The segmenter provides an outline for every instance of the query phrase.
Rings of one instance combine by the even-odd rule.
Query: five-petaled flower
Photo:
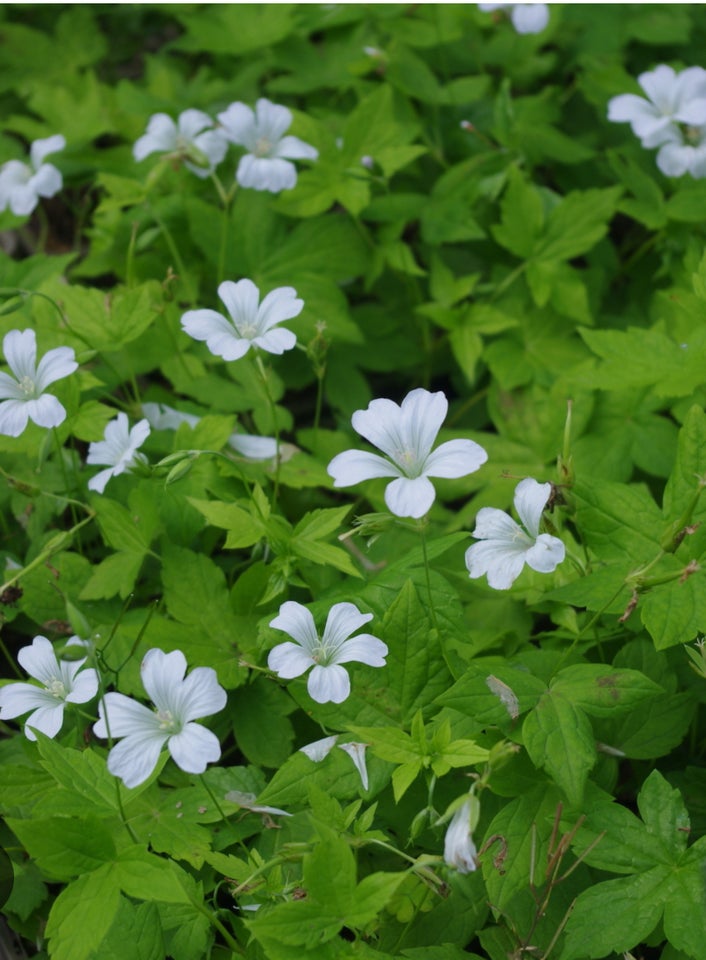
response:
[[[479,3],[478,8],[484,12],[492,12],[498,10],[507,10],[514,28],[518,34],[534,34],[542,32],[549,22],[549,6],[545,3],[506,3]]]
[[[192,721],[217,713],[225,707],[227,698],[225,691],[218,683],[215,670],[208,667],[197,667],[185,678],[187,663],[184,654],[177,650],[167,653],[157,649],[150,649],[141,663],[142,684],[155,705],[154,711],[119,692],[108,692],[99,704],[99,720],[94,726],[94,731],[100,738],[124,738],[109,751],[107,768],[115,776],[120,777],[128,788],[136,787],[145,781],[155,769],[162,749],[165,745],[177,765],[186,772],[196,774],[203,773],[208,763],[217,762],[221,753],[219,740],[213,732]]]
[[[200,309],[188,311],[181,317],[182,328],[194,339],[206,342],[208,349],[215,355],[227,361],[237,360],[245,355],[252,346],[273,354],[280,354],[296,345],[296,335],[289,330],[278,326],[281,322],[297,317],[305,305],[292,287],[275,288],[259,303],[259,289],[250,279],[243,279],[237,282],[225,281],[218,286],[218,294],[230,314],[230,319],[211,309]]]
[[[50,384],[75,372],[78,367],[73,349],[68,347],[55,348],[46,353],[37,366],[36,361],[36,337],[33,329],[8,331],[3,340],[3,351],[15,378],[4,372],[0,373],[0,434],[16,437],[22,433],[30,419],[39,426],[46,428],[59,426],[66,417],[66,410],[56,397],[43,392]]]
[[[553,572],[565,558],[565,547],[561,540],[547,533],[539,534],[539,528],[542,514],[551,494],[551,483],[541,484],[531,478],[526,478],[517,485],[514,496],[514,504],[525,530],[506,513],[498,509],[485,507],[479,510],[473,535],[481,541],[470,546],[466,552],[465,561],[471,578],[478,578],[486,574],[489,586],[495,589],[509,589],[526,564],[535,571],[545,573]]]
[[[292,114],[286,107],[274,104],[264,97],[257,101],[254,111],[244,103],[238,102],[232,104],[218,116],[225,135],[232,142],[246,148],[248,152],[240,159],[236,174],[237,183],[243,187],[276,193],[295,187],[297,179],[297,169],[289,160],[300,159],[317,160],[318,150],[296,137],[283,135],[292,123]]]
[[[90,443],[86,462],[90,465],[108,465],[106,469],[102,470],[88,481],[88,488],[99,493],[103,492],[108,481],[113,477],[128,471],[140,462],[146,462],[144,455],[137,452],[150,433],[150,426],[146,419],[141,420],[130,430],[127,414],[121,412],[105,426],[104,440]]]
[[[54,196],[62,187],[63,182],[61,172],[52,164],[44,163],[44,159],[49,155],[64,149],[66,142],[63,136],[58,134],[50,137],[34,141],[30,148],[30,164],[17,160],[11,160],[5,163],[0,170],[0,213],[8,207],[17,216],[25,216],[30,214],[38,204],[40,197],[48,198]]]
[[[447,828],[444,843],[444,860],[447,865],[454,867],[462,874],[466,874],[477,869],[476,859],[477,851],[471,835],[471,802],[468,798],[455,812]]]
[[[350,635],[372,619],[373,614],[362,614],[354,604],[346,602],[334,604],[329,611],[323,635],[319,636],[312,614],[307,608],[295,601],[287,601],[282,604],[278,615],[269,625],[288,634],[297,642],[285,642],[273,648],[268,655],[268,667],[284,679],[296,678],[313,666],[306,686],[312,699],[320,703],[332,702],[341,704],[350,694],[350,680],[347,672],[341,664],[356,661],[375,667],[384,667],[388,648],[384,642],[371,634]]]
[[[98,676],[93,668],[81,669],[86,662],[86,658],[70,661],[58,660],[51,642],[43,636],[36,636],[31,645],[20,649],[17,660],[29,675],[40,682],[42,686],[22,682],[9,684],[0,688],[0,719],[6,720],[20,716],[29,711],[34,711],[25,722],[25,733],[28,739],[36,740],[34,728],[49,737],[55,737],[62,725],[65,703],[86,703],[96,696],[98,689]]]
[[[207,178],[223,159],[228,149],[228,144],[222,132],[218,129],[213,129],[214,121],[205,113],[196,109],[188,109],[180,114],[176,123],[171,117],[163,113],[153,114],[148,123],[147,132],[134,143],[133,154],[136,161],[140,161],[155,152],[167,153],[183,163],[191,171],[201,178]]]
[[[421,518],[429,511],[435,498],[435,489],[428,477],[459,478],[475,471],[487,460],[487,452],[472,440],[461,439],[448,441],[431,451],[448,409],[448,402],[443,392],[431,393],[421,387],[408,393],[400,406],[388,399],[372,400],[367,409],[353,413],[352,424],[356,431],[385,453],[389,459],[365,451],[349,450],[335,456],[327,467],[336,487],[350,486],[364,480],[383,477],[396,477],[385,489],[385,502],[392,513],[401,517]]]

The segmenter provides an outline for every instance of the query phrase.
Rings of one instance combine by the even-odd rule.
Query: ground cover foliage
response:
[[[272,960],[520,958],[704,958],[706,842],[706,660],[697,641],[705,629],[706,457],[706,180],[665,176],[627,124],[608,122],[608,103],[661,63],[679,70],[704,64],[706,13],[699,5],[556,5],[541,33],[518,35],[507,15],[466,5],[4,6],[0,14],[1,161],[26,160],[30,142],[62,135],[67,146],[49,157],[64,185],[28,214],[0,213],[0,321],[6,373],[33,389],[34,368],[11,366],[35,333],[38,358],[61,347],[44,410],[60,422],[0,435],[2,606],[0,840],[13,861],[15,880],[4,914],[31,954],[59,960],[107,960],[129,954],[143,960],[245,957]],[[350,417],[383,397],[399,404],[415,389],[445,394],[449,406],[438,441],[475,441],[488,455],[479,469],[431,474],[437,496],[422,517],[388,493],[392,474],[336,486],[326,467],[342,452],[366,448]],[[291,134],[313,149],[296,155],[296,186],[282,191],[239,186],[233,177],[246,148],[230,143],[212,178],[202,151],[132,154],[152,115],[198,109],[211,116],[263,98],[292,110]],[[216,288],[247,279],[264,295],[291,286],[304,306],[281,323],[298,341],[281,355],[256,348],[231,361],[183,329],[184,313],[224,310]],[[512,512],[516,487],[534,478],[536,529],[523,513],[522,556],[504,590],[463,562],[481,510]],[[344,668],[315,650],[299,671],[286,670],[285,625],[309,609],[319,634],[336,604],[354,604],[377,644],[360,639]],[[28,681],[24,666],[40,682],[52,723],[8,709],[11,685]],[[104,721],[121,694],[144,705],[130,730]],[[526,551],[553,540],[557,563],[542,572]],[[112,423],[116,448],[99,447]]]

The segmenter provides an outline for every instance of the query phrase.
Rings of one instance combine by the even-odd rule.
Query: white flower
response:
[[[90,443],[86,462],[90,465],[108,465],[107,469],[101,471],[89,480],[88,488],[99,493],[103,492],[108,481],[113,477],[128,471],[139,462],[146,462],[145,456],[136,452],[150,434],[150,427],[146,418],[140,421],[130,430],[126,413],[122,412],[106,425],[103,441]]]
[[[484,12],[490,12],[500,9],[507,9],[512,23],[517,33],[522,34],[534,34],[542,32],[548,24],[549,18],[549,6],[544,3],[518,4],[507,3],[479,3],[478,8]]]
[[[465,874],[475,871],[477,867],[475,859],[477,852],[471,836],[471,803],[469,799],[455,812],[446,831],[444,843],[444,859],[445,863],[457,869],[460,873]]]
[[[141,161],[153,152],[170,153],[183,162],[187,168],[201,178],[207,178],[223,159],[228,149],[228,144],[221,131],[213,128],[214,122],[206,113],[195,109],[189,109],[181,113],[176,123],[167,114],[159,113],[152,116],[148,123],[147,132],[134,143],[133,154],[136,161]]]
[[[368,790],[369,784],[365,754],[367,744],[355,742],[339,744],[339,748],[349,755],[360,775],[362,784],[364,790]]]
[[[30,419],[39,426],[47,428],[59,426],[66,417],[66,410],[56,397],[43,393],[48,385],[75,372],[78,368],[73,349],[64,346],[47,351],[37,367],[36,362],[37,350],[35,332],[31,329],[22,331],[16,330],[8,331],[3,340],[3,351],[15,378],[0,371],[0,434],[16,437],[22,433]]]
[[[701,178],[706,177],[706,125],[688,127],[685,131],[673,125],[665,133],[665,138],[658,152],[656,160],[658,168],[667,176],[676,177],[689,173],[693,178]]]
[[[638,78],[638,82],[647,95],[648,100],[633,94],[618,95],[610,100],[608,106],[608,119],[615,122],[629,122],[633,131],[641,140],[643,146],[648,148],[681,139],[678,123],[696,127],[706,123],[706,71],[700,67],[689,68],[678,74],[668,65],[660,65],[655,70],[643,73]]]
[[[400,406],[388,399],[374,399],[365,411],[355,411],[351,421],[355,430],[385,453],[389,459],[367,452],[351,450],[335,456],[327,467],[336,487],[350,486],[364,480],[382,477],[396,477],[385,489],[385,502],[392,513],[401,517],[422,518],[431,507],[435,498],[435,490],[428,477],[459,478],[475,471],[487,460],[487,452],[474,441],[461,439],[444,442],[432,453],[432,448],[448,409],[448,402],[443,392],[431,393],[421,387],[408,393]]]
[[[35,141],[30,146],[30,164],[15,160],[11,160],[5,163],[0,170],[0,213],[8,207],[17,216],[24,216],[30,214],[38,204],[40,197],[52,197],[63,187],[62,175],[55,166],[43,162],[45,157],[63,149],[67,145],[63,135],[56,135]]]
[[[296,642],[286,642],[277,646],[269,652],[268,667],[284,679],[298,677],[313,665],[307,686],[310,697],[320,703],[332,702],[341,704],[350,694],[350,682],[348,674],[341,664],[356,661],[375,667],[384,667],[388,648],[381,640],[369,634],[350,635],[371,620],[373,615],[361,613],[354,604],[345,602],[333,605],[329,612],[323,636],[319,636],[312,615],[306,607],[294,601],[287,601],[281,605],[279,615],[270,622],[271,627],[288,633]]]
[[[295,159],[317,160],[318,150],[294,136],[284,136],[292,121],[292,114],[286,107],[274,104],[262,97],[256,104],[255,111],[243,103],[235,102],[218,116],[226,137],[232,142],[244,147],[249,151],[240,160],[236,175],[239,186],[276,193],[296,186],[297,174],[295,166],[289,161]]]
[[[300,748],[300,752],[303,752],[308,758],[314,762],[321,762],[328,755],[335,745],[339,735],[333,735],[313,742]]]
[[[228,438],[228,444],[238,453],[244,458],[252,460],[270,460],[276,457],[278,448],[277,442],[274,438],[249,435],[235,432]]]
[[[177,765],[186,772],[196,774],[203,773],[208,763],[216,762],[221,756],[220,743],[214,733],[191,721],[217,713],[225,707],[227,698],[225,691],[218,683],[215,670],[208,667],[195,667],[185,679],[187,664],[184,654],[178,650],[166,653],[158,649],[150,649],[141,663],[142,684],[156,707],[152,710],[122,694],[114,692],[107,693],[99,705],[100,720],[94,725],[94,733],[101,738],[108,738],[108,727],[112,738],[124,738],[109,751],[107,769],[131,788],[143,783],[155,770],[161,750],[165,745]]]
[[[80,670],[87,660],[59,661],[49,640],[42,636],[36,636],[30,646],[22,648],[18,654],[18,661],[26,672],[41,683],[41,687],[28,683],[13,683],[0,688],[0,719],[11,719],[30,711],[34,711],[25,722],[25,735],[32,741],[37,740],[33,727],[52,739],[62,727],[65,703],[84,703],[94,698],[98,690],[98,678],[95,669]]]
[[[514,581],[520,574],[525,563],[534,571],[546,573],[552,572],[565,558],[565,547],[561,540],[548,534],[539,534],[540,521],[551,492],[551,483],[541,484],[531,478],[526,478],[517,485],[514,496],[514,506],[525,528],[520,527],[507,513],[495,508],[481,508],[478,513],[473,536],[482,540],[468,548],[464,559],[471,578],[478,578],[487,573],[488,584],[495,589],[509,589]]]
[[[296,345],[296,335],[289,330],[278,327],[280,323],[298,316],[304,305],[292,287],[277,288],[266,295],[263,301],[259,303],[259,290],[251,280],[244,279],[237,282],[225,281],[218,288],[218,294],[230,314],[230,319],[211,309],[188,310],[181,318],[182,328],[193,338],[205,342],[212,353],[228,361],[236,360],[244,356],[252,346],[274,354],[280,354]]]
[[[179,411],[163,403],[145,402],[142,406],[142,411],[150,426],[156,430],[177,430],[182,423],[186,423],[193,428],[199,423],[201,418],[197,415]]]

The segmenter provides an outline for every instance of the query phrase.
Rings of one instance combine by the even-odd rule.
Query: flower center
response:
[[[47,689],[54,698],[59,699],[65,699],[66,695],[66,688],[64,682],[56,677],[52,677],[46,685]]]
[[[180,724],[169,710],[157,710],[156,714],[159,721],[159,729],[170,733],[176,733],[180,731]]]
[[[255,143],[254,152],[255,156],[260,157],[268,157],[273,145],[269,139],[263,136],[258,138]]]
[[[403,449],[396,453],[395,459],[399,467],[404,471],[408,478],[414,478],[418,476],[420,471],[416,451],[411,449]]]
[[[319,644],[312,650],[311,655],[312,660],[317,664],[321,666],[326,666],[333,662],[334,649],[330,645],[326,645],[319,637]]]
[[[258,329],[256,324],[251,322],[238,325],[238,331],[241,337],[246,339],[253,340],[258,334]]]
[[[24,375],[19,382],[19,387],[21,391],[28,400],[36,396],[36,385],[33,379],[28,375]]]
[[[691,145],[698,145],[701,140],[701,128],[687,125],[683,127],[683,131],[686,142]]]

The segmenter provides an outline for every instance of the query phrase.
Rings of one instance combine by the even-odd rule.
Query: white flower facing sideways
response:
[[[145,402],[142,406],[142,412],[152,428],[156,430],[177,430],[182,423],[186,423],[194,429],[202,418],[198,415],[180,411],[163,403]],[[250,460],[272,460],[277,454],[277,443],[274,438],[254,436],[235,431],[228,439],[228,445],[241,456]]]
[[[477,851],[471,835],[471,800],[467,799],[454,814],[447,828],[444,843],[444,860],[447,865],[454,867],[463,874],[475,871],[477,867],[476,861]]]
[[[47,351],[37,367],[36,360],[37,349],[34,329],[9,331],[3,339],[3,352],[15,378],[4,372],[0,373],[0,434],[17,437],[24,431],[30,419],[40,427],[50,428],[59,426],[66,419],[66,410],[56,397],[43,392],[49,385],[75,372],[78,368],[73,348],[61,347]]]
[[[30,646],[22,648],[17,655],[18,662],[29,675],[40,682],[41,686],[22,682],[9,684],[0,688],[0,719],[5,720],[20,716],[29,711],[33,711],[25,722],[25,735],[32,741],[37,740],[33,728],[52,738],[59,732],[63,722],[64,707],[68,703],[85,703],[93,699],[98,691],[98,676],[93,668],[83,670],[86,658],[70,661],[58,660],[51,642],[43,636],[36,636]]]
[[[448,409],[448,402],[443,392],[431,393],[421,387],[408,393],[400,406],[388,399],[372,400],[367,409],[353,413],[352,424],[356,431],[386,454],[387,459],[376,454],[354,450],[346,451],[334,457],[327,469],[334,480],[334,487],[346,487],[372,478],[395,477],[385,490],[385,502],[391,513],[401,517],[421,518],[430,510],[435,498],[435,489],[429,478],[459,478],[476,471],[487,459],[487,452],[472,440],[457,439],[443,443],[432,452],[433,446]]]
[[[297,179],[297,170],[291,160],[300,159],[317,160],[319,151],[295,136],[284,136],[292,121],[292,114],[286,107],[274,104],[265,98],[257,100],[255,111],[242,102],[235,102],[217,116],[227,140],[246,148],[247,152],[240,160],[236,174],[237,183],[243,187],[276,193],[295,187]]]
[[[90,443],[86,463],[90,465],[107,465],[107,469],[102,470],[88,481],[88,489],[102,494],[108,481],[113,477],[128,471],[139,462],[146,462],[144,455],[137,452],[150,433],[150,426],[146,419],[141,420],[130,430],[127,414],[122,412],[105,426],[104,440]]]
[[[295,642],[285,642],[273,648],[268,655],[268,667],[284,680],[299,677],[311,667],[312,671],[308,678],[307,689],[311,698],[319,703],[342,703],[350,694],[350,678],[342,664],[355,661],[375,667],[384,667],[388,648],[384,642],[371,634],[350,635],[372,619],[374,615],[361,613],[353,603],[344,602],[331,606],[322,636],[318,634],[312,614],[307,608],[295,601],[286,601],[281,605],[279,613],[268,625],[289,634]]]
[[[187,663],[184,654],[178,650],[166,653],[158,649],[150,649],[141,663],[142,684],[156,707],[151,709],[120,693],[110,691],[99,703],[99,721],[93,726],[97,737],[107,738],[109,728],[111,738],[124,738],[110,750],[107,763],[109,772],[121,779],[129,789],[140,785],[151,775],[157,765],[162,748],[166,746],[172,758],[181,769],[192,774],[203,774],[208,763],[216,762],[221,756],[220,743],[214,733],[193,721],[217,713],[225,707],[227,698],[225,690],[218,684],[215,670],[208,667],[197,667],[185,678]]]
[[[48,198],[53,196],[62,188],[63,182],[61,173],[55,166],[44,162],[46,157],[66,148],[66,141],[62,135],[57,135],[34,141],[30,148],[30,164],[17,160],[11,160],[5,163],[0,170],[0,212],[9,207],[12,213],[18,216],[26,216],[33,212],[42,197]]]
[[[482,12],[490,12],[503,9],[508,10],[512,24],[518,34],[534,34],[542,32],[549,22],[549,6],[544,3],[515,4],[511,3],[479,3],[478,7]]]
[[[350,757],[360,776],[363,789],[368,791],[369,783],[365,753],[368,745],[356,741],[337,745],[342,750]],[[300,747],[298,751],[303,753],[312,761],[317,763],[323,761],[336,744],[339,735],[333,735]]]
[[[514,506],[524,525],[524,529],[505,512],[495,508],[484,507],[479,510],[473,535],[481,541],[468,547],[464,558],[470,577],[475,579],[487,574],[488,585],[495,589],[509,589],[526,564],[533,570],[543,573],[553,572],[566,556],[563,542],[558,538],[539,531],[542,514],[551,494],[551,483],[541,484],[531,478],[526,478],[517,485],[514,496]]]
[[[163,113],[153,114],[148,123],[147,132],[134,143],[132,156],[139,162],[154,152],[167,153],[181,161],[192,172],[203,179],[212,174],[216,166],[223,160],[229,146],[222,132],[214,127],[214,121],[204,112],[194,109],[188,109],[180,114],[176,123],[171,117]]]
[[[205,341],[210,352],[227,361],[234,361],[244,356],[250,348],[259,348],[270,353],[279,355],[295,346],[297,336],[289,330],[278,326],[282,322],[297,317],[305,305],[292,287],[277,288],[266,295],[260,304],[258,287],[250,279],[243,279],[237,282],[225,281],[218,286],[218,294],[228,311],[230,319],[211,309],[188,310],[181,318],[182,327],[187,334],[199,341]]]

